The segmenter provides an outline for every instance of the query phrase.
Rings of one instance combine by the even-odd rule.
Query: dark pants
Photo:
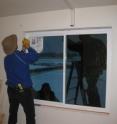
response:
[[[88,73],[87,77],[86,77],[88,85],[88,87],[87,91],[89,104],[90,106],[101,107],[100,98],[97,86],[97,82],[99,77],[99,75],[95,73],[96,74],[92,74]]]
[[[24,110],[26,117],[26,124],[35,124],[35,114],[34,103],[33,99],[32,90],[30,89],[25,89],[23,93],[22,91],[21,93],[16,90],[16,89],[8,87],[7,92],[8,92],[9,104],[10,104],[9,111],[9,115],[8,124],[16,124],[17,122],[17,114],[19,106],[19,104],[21,104]]]

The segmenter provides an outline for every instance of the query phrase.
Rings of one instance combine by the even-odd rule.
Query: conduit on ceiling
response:
[[[72,5],[70,0],[64,0],[64,1],[70,10],[70,14],[71,18],[70,26],[73,27],[75,26],[75,9]]]

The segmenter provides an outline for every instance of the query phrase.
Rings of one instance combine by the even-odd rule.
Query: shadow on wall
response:
[[[2,99],[1,101],[2,97],[2,80],[0,80],[0,124],[3,124],[4,116],[5,115],[1,112],[2,104]]]
[[[2,97],[2,80],[0,78],[0,111],[1,113],[2,101],[2,99],[1,101]],[[1,124],[1,123],[0,122],[0,124]]]
[[[0,124],[1,124],[5,123],[3,122],[4,118],[4,114],[2,113],[0,113]]]

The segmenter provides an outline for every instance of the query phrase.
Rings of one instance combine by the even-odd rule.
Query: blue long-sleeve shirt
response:
[[[28,53],[25,53],[17,50],[13,53],[9,55],[6,56],[4,60],[4,64],[7,78],[7,85],[11,87],[16,87],[17,84],[20,83],[24,86],[22,87],[28,88],[32,87],[32,81],[30,76],[29,65],[30,64],[36,61],[37,59],[38,61],[39,55],[34,49],[30,48],[28,49]]]

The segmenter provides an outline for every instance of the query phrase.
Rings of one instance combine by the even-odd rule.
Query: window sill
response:
[[[34,103],[35,101],[35,106],[40,106],[51,107],[63,109],[67,109],[72,110],[79,111],[94,112],[98,113],[109,114],[110,112],[109,113],[109,108],[105,108],[95,107],[84,106],[78,105],[66,104],[58,102],[47,101],[41,100],[36,100],[35,98]]]

